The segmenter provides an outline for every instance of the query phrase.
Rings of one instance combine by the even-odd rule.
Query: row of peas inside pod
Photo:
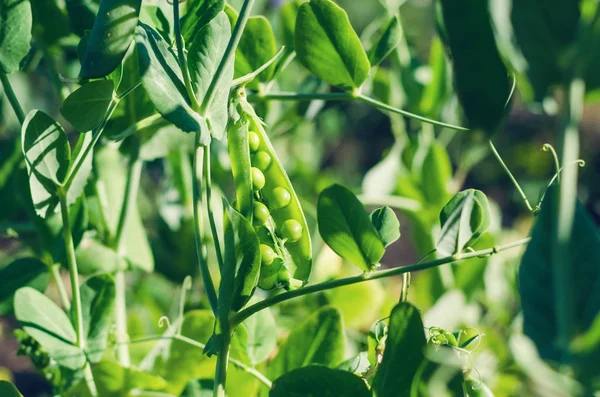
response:
[[[288,289],[299,288],[307,282],[312,267],[312,250],[310,236],[304,214],[288,176],[275,152],[261,121],[243,95],[237,95],[232,101],[231,111],[232,117],[228,130],[228,147],[236,191],[235,207],[245,216],[251,220],[260,241],[261,266],[258,286],[263,289],[283,288]]]

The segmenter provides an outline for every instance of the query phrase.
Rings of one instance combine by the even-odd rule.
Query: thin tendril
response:
[[[559,174],[565,169],[563,168],[574,165],[578,165],[582,168],[585,167],[586,163],[583,159],[578,159],[560,168],[557,173],[553,176],[544,190],[542,194],[536,207],[539,210],[547,192],[554,182],[556,180],[559,178]]]
[[[561,169],[560,164],[557,153],[552,145],[548,143],[546,143],[542,146],[542,150],[546,152],[550,151],[552,155],[554,160],[556,173],[558,182],[560,182],[560,176],[559,174]]]

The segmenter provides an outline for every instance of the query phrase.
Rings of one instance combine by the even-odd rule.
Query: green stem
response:
[[[509,177],[530,212],[533,212],[534,210],[527,198],[524,192],[517,181],[501,157],[492,141],[489,139],[489,145],[494,155],[506,173]]]
[[[71,308],[67,293],[60,274],[60,264],[54,264],[50,266],[51,275],[57,287],[60,299],[65,311],[70,312]]]
[[[117,225],[116,231],[111,243],[111,248],[120,255],[121,253],[124,239],[122,237],[131,214],[131,210],[134,206],[137,196],[143,163],[139,158],[139,144],[137,141],[132,143],[133,147],[131,149],[127,172],[125,190]],[[128,340],[126,301],[126,290],[127,288],[125,270],[118,270],[115,274],[116,303],[115,312],[115,319],[116,337],[117,341]],[[131,365],[131,361],[128,346],[127,344],[120,344],[117,351],[117,358],[121,366],[128,367]]]
[[[236,50],[255,1],[256,0],[244,0],[241,10],[226,49],[207,90],[200,107],[200,114],[204,115],[212,102],[223,77],[225,70],[230,62],[233,62]]]
[[[8,100],[11,105],[16,116],[20,124],[23,125],[25,120],[25,115],[21,106],[15,94],[7,75],[3,73],[0,73],[0,79],[6,95]]]
[[[193,162],[193,204],[194,226],[197,259],[199,266],[204,286],[210,306],[215,315],[217,312],[217,297],[216,292],[207,262],[202,251],[203,248],[202,235],[204,231],[203,220],[200,210],[201,204],[201,194],[200,183],[202,176],[202,168],[205,146],[200,145],[200,138],[201,134],[198,130],[195,135],[195,150]]]
[[[228,330],[222,334],[223,336],[221,348],[217,355],[217,359],[214,382],[213,397],[225,397],[226,378],[227,374],[227,368],[229,360],[230,347],[231,341],[231,334]]]
[[[459,257],[457,255],[390,269],[371,272],[349,277],[333,280],[308,286],[276,295],[254,304],[231,316],[230,323],[232,327],[236,326],[255,313],[279,303],[295,298],[309,294],[349,285],[377,279],[400,275],[406,273],[437,267],[447,263],[458,262],[463,260],[480,256],[492,255],[505,250],[526,244],[530,241],[530,237],[510,243],[477,251],[462,253]]]
[[[197,112],[200,108],[200,105],[196,97],[193,89],[185,55],[179,14],[179,0],[174,0],[173,3],[174,32],[175,36],[177,51],[179,65],[184,79],[185,87],[193,109]]]
[[[70,169],[64,184],[63,187],[65,191],[68,191],[73,181],[79,170],[100,138],[108,121],[119,103],[119,99],[114,99],[110,104],[104,117],[98,126],[94,130],[88,133],[94,134],[92,140],[89,144],[84,150],[82,154],[72,168]]]
[[[166,119],[162,118],[161,114],[157,113],[141,120],[136,122],[118,134],[113,136],[112,139],[117,140],[122,140],[128,137],[134,133],[138,132],[150,127],[168,125],[169,123]]]
[[[571,292],[572,286],[572,270],[564,264],[569,263],[569,256],[572,255],[571,248],[571,240],[575,218],[575,212],[577,200],[578,167],[563,167],[562,176],[559,186],[558,197],[558,207],[556,211],[556,220],[551,242],[554,292],[557,320],[557,346],[563,351],[567,351],[573,331],[574,305]],[[561,155],[561,164],[566,165],[577,161],[579,154],[579,126],[583,110],[583,105],[585,93],[585,84],[582,78],[574,78],[566,88],[567,99],[565,108],[564,123],[559,135],[558,150]],[[562,362],[568,357],[561,357]]]
[[[86,336],[84,332],[83,319],[80,291],[78,281],[78,271],[74,245],[68,212],[67,195],[66,191],[61,188],[58,193],[60,203],[62,223],[62,233],[65,246],[66,256],[70,277],[72,293],[73,310],[74,322],[74,326],[76,334],[76,346],[83,352],[86,347]],[[84,370],[84,376],[87,385],[92,396],[97,396],[97,391],[89,363],[87,361]]]
[[[203,174],[206,192],[206,204],[208,215],[211,232],[213,239],[219,269],[223,269],[224,260],[223,260],[220,241],[212,208],[212,195],[211,172],[211,164],[210,147],[207,147],[205,151],[204,160],[204,170]]]

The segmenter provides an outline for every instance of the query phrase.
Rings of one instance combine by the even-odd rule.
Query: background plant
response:
[[[577,201],[580,166],[598,156],[593,141],[581,134],[584,102],[596,99],[596,45],[598,6],[594,0],[574,2],[440,1],[429,4],[387,1],[369,3],[320,0],[282,2],[198,0],[176,4],[136,0],[71,1],[0,0],[0,77],[4,88],[0,152],[1,226],[0,310],[19,321],[14,334],[20,351],[43,376],[45,386],[31,390],[14,375],[24,395],[108,396],[297,395],[368,396],[441,395],[592,395],[598,388],[598,247],[596,168],[583,168],[581,190],[586,206]],[[547,134],[533,135],[515,121],[528,109],[541,114],[533,124],[544,122]],[[20,395],[10,382],[1,381],[2,395]]]

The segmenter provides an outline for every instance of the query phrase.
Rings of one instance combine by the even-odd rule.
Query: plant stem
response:
[[[93,149],[96,144],[99,140],[109,119],[119,103],[119,99],[114,99],[110,104],[104,117],[98,126],[94,130],[88,133],[94,134],[92,140],[89,144],[84,150],[82,154],[72,168],[70,169],[64,184],[63,187],[65,191],[68,191],[70,186],[82,165],[85,161],[87,157]]]
[[[164,336],[162,335],[145,337],[129,341],[128,344],[143,343],[158,340],[178,340],[203,350],[207,345],[179,334],[176,334],[171,336]],[[269,389],[272,387],[272,382],[264,375],[259,371],[252,367],[247,365],[240,361],[229,356],[228,360],[233,366],[250,374],[256,378]]]
[[[118,134],[113,136],[112,139],[117,140],[122,140],[126,138],[132,134],[143,130],[150,127],[168,125],[169,123],[166,119],[165,120],[159,112],[136,122]]]
[[[219,237],[212,207],[212,195],[211,172],[211,158],[210,147],[207,147],[204,156],[204,170],[203,174],[206,192],[206,204],[210,227],[216,253],[217,261],[220,269],[222,270],[224,264]]]
[[[232,327],[236,326],[252,315],[262,310],[279,303],[298,297],[313,293],[367,281],[395,276],[410,272],[422,270],[437,267],[447,263],[458,262],[463,260],[480,256],[491,255],[508,249],[526,244],[530,241],[530,237],[510,243],[477,251],[462,253],[459,257],[457,255],[390,269],[382,270],[334,280],[307,286],[276,295],[254,304],[231,316],[230,323]]]
[[[25,119],[25,115],[15,94],[12,87],[7,75],[3,73],[0,73],[0,78],[4,91],[11,106],[20,124],[23,125]]]
[[[176,43],[178,59],[179,65],[183,75],[186,90],[190,100],[192,108],[196,111],[199,111],[200,105],[195,95],[193,88],[191,84],[191,80],[185,56],[183,43],[179,13],[179,0],[174,0],[173,3],[174,32]]]
[[[576,161],[579,155],[579,126],[583,110],[583,104],[585,93],[585,84],[582,78],[574,78],[565,89],[567,97],[565,109],[564,124],[559,135],[558,148],[563,166],[562,177],[559,184],[558,203],[552,236],[551,244],[554,293],[557,321],[557,344],[560,350],[567,352],[573,331],[573,297],[570,292],[572,288],[572,270],[568,267],[571,245],[577,199],[578,167],[566,167],[566,165]],[[568,357],[561,357],[562,363]]]
[[[204,231],[203,224],[203,219],[200,212],[201,202],[201,194],[200,183],[202,176],[203,155],[206,147],[200,144],[200,138],[201,134],[198,130],[195,134],[195,147],[193,163],[193,205],[194,227],[197,259],[199,266],[204,286],[210,306],[215,316],[217,312],[217,297],[216,292],[210,272],[202,250],[202,235]]]
[[[49,266],[51,273],[53,279],[57,287],[60,299],[65,311],[69,312],[71,308],[67,293],[60,274],[60,264],[54,264]]]
[[[494,155],[506,173],[509,177],[530,212],[533,212],[534,210],[528,200],[524,192],[517,181],[501,157],[492,141],[489,139],[489,145]]]
[[[68,212],[67,193],[64,189],[60,188],[58,192],[61,210],[62,226],[62,233],[65,246],[66,256],[70,277],[72,293],[74,324],[76,335],[76,346],[84,353],[86,346],[86,337],[83,324],[83,317],[80,293],[78,281],[78,271],[73,240]],[[87,361],[83,370],[86,383],[92,396],[97,396],[97,391],[89,362]]]
[[[240,10],[240,14],[239,15],[226,49],[207,90],[200,107],[200,114],[204,115],[212,102],[216,93],[217,88],[221,82],[226,68],[230,62],[233,62],[236,50],[255,1],[256,0],[245,0]]]
[[[130,218],[131,210],[134,206],[137,196],[143,163],[139,158],[139,144],[136,139],[131,149],[127,172],[125,190],[117,225],[116,231],[111,243],[111,249],[121,255],[123,238],[123,233]],[[115,317],[116,337],[117,341],[128,340],[126,301],[126,287],[127,289],[125,270],[117,270],[115,273],[115,283],[116,297]],[[120,365],[124,367],[130,367],[131,361],[128,346],[127,344],[120,344],[117,351],[117,358]]]
[[[225,389],[226,383],[227,369],[229,358],[231,339],[231,333],[228,329],[222,334],[223,336],[221,348],[217,355],[217,359],[214,383],[213,397],[225,397]]]

